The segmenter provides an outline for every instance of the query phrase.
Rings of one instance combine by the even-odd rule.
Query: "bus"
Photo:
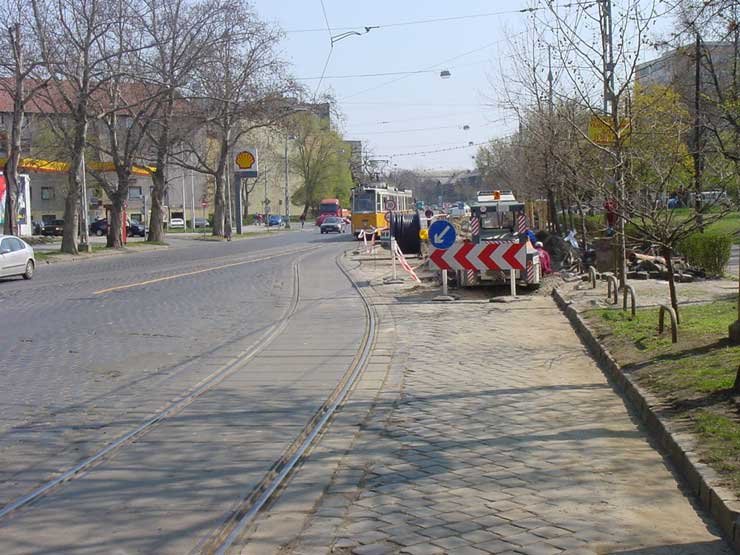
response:
[[[333,216],[339,217],[343,217],[343,215],[339,200],[335,198],[321,200],[319,207],[319,213],[316,219],[316,227],[320,226],[323,222],[325,218]]]
[[[361,231],[367,233],[380,235],[378,231],[387,227],[385,216],[389,206],[395,206],[392,212],[403,213],[411,213],[414,208],[412,190],[400,190],[385,183],[374,183],[357,187],[351,190],[351,221],[353,234],[358,238]]]

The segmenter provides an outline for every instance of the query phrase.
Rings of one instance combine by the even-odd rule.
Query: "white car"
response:
[[[185,223],[183,219],[181,218],[171,218],[169,224],[169,228],[172,229],[185,229]]]
[[[0,276],[4,277],[20,275],[25,279],[31,279],[34,273],[36,264],[33,249],[22,240],[14,236],[0,235]]]

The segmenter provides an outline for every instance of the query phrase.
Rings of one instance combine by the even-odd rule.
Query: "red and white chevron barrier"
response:
[[[486,242],[478,244],[467,242],[465,243],[457,243],[448,249],[434,249],[429,258],[430,262],[439,269],[446,270],[526,270],[526,244],[509,242]]]

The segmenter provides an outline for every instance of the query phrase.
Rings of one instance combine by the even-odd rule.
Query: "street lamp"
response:
[[[284,198],[285,206],[285,225],[286,229],[290,229],[290,216],[289,193],[289,169],[288,146],[288,140],[294,140],[296,137],[290,134],[286,133],[285,142],[285,189],[284,193],[285,199]]]

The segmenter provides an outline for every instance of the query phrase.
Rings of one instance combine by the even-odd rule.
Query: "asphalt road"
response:
[[[310,230],[228,243],[206,243],[173,238],[171,249],[40,267],[33,281],[0,280],[0,506],[7,505],[110,443],[194,389],[215,372],[230,367],[234,373],[132,443],[122,446],[99,464],[32,503],[0,519],[0,553],[183,553],[201,547],[243,496],[249,493],[326,399],[351,364],[366,330],[363,303],[334,263],[335,256],[352,245],[347,236],[326,237]],[[270,334],[271,342],[245,363],[241,358]]]

